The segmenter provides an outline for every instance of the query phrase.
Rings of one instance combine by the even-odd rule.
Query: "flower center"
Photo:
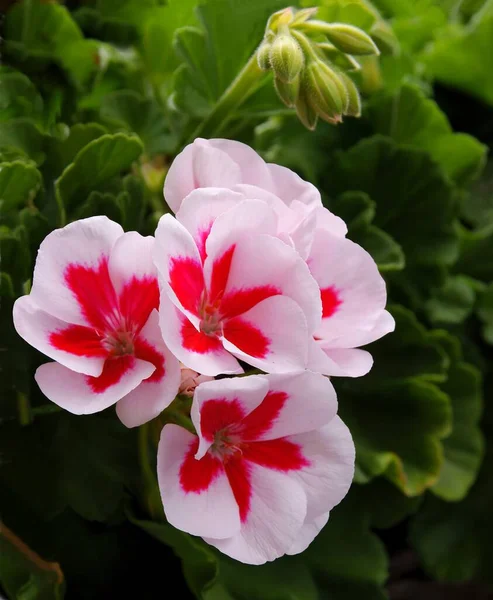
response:
[[[134,337],[133,333],[125,331],[115,331],[110,334],[104,339],[103,344],[107,349],[111,355],[117,357],[134,354]]]
[[[215,433],[214,441],[210,449],[211,453],[225,463],[235,456],[242,453],[242,449],[243,443],[239,435],[232,433],[228,427]]]
[[[201,318],[200,325],[200,331],[209,336],[216,336],[222,328],[221,321],[222,317],[219,311],[219,307],[221,302],[221,295],[212,303],[210,302],[205,294],[204,295],[201,300],[199,310],[199,314]]]

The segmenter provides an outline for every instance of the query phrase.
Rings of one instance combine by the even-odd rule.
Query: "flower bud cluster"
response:
[[[343,23],[329,23],[311,18],[315,15],[316,9],[304,9],[296,11],[290,7],[274,14],[268,21],[264,38],[257,51],[257,58],[260,69],[273,72],[276,91],[283,103],[290,108],[295,108],[300,121],[310,130],[314,129],[319,118],[333,124],[341,123],[344,116],[361,116],[361,101],[359,92],[348,72],[360,70],[360,66],[355,56],[370,55],[379,55],[379,50],[370,36],[355,26]]]

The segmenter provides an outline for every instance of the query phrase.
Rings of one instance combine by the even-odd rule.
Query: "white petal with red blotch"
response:
[[[213,442],[215,434],[233,423],[238,423],[258,407],[267,394],[269,385],[267,379],[263,376],[253,375],[249,377],[217,380],[202,384],[196,388],[191,411],[191,417],[196,430],[200,438],[200,442],[196,458],[202,458]]]
[[[69,323],[83,325],[88,325],[88,313],[98,319],[114,305],[113,292],[107,269],[107,261],[114,243],[123,233],[121,226],[102,215],[76,221],[61,229],[57,229],[48,235],[41,244],[37,255],[30,297],[43,310]]]
[[[335,391],[329,379],[319,374],[308,371],[303,371],[298,373],[274,374],[262,376],[268,383],[269,391],[262,403],[242,421],[241,435],[243,440],[273,440],[278,438],[316,430],[333,419],[337,412],[337,399]]]
[[[320,193],[315,186],[310,183],[305,181],[294,172],[288,168],[272,163],[268,163],[267,165],[274,183],[274,189],[272,191],[284,201],[289,206],[293,200],[297,200],[309,206],[316,207],[322,205]]]
[[[201,188],[191,192],[183,201],[176,215],[177,220],[187,229],[192,236],[196,244],[202,259],[205,260],[206,254],[206,241],[211,230],[213,224],[220,215],[241,202],[244,198],[242,194],[227,189],[219,188]]]
[[[274,296],[261,301],[250,310],[240,316],[229,320],[225,323],[223,333],[223,342],[224,348],[238,358],[250,364],[267,372],[282,373],[304,369],[307,361],[309,337],[304,313],[294,301],[284,296]]]
[[[305,522],[297,536],[294,543],[286,554],[291,555],[299,554],[308,548],[311,543],[327,523],[329,519],[330,514],[328,511],[327,513],[319,516],[312,520]]]
[[[277,231],[277,220],[274,210],[264,202],[259,200],[245,200],[234,207],[220,215],[215,221],[206,242],[206,252],[208,257],[204,264],[205,280],[210,291],[214,296],[214,271],[220,265],[221,270],[225,269],[224,257],[233,247],[249,237],[260,234],[269,234],[275,236]],[[227,276],[224,281],[225,286],[227,282]]]
[[[35,378],[41,390],[45,396],[59,406],[74,414],[90,414],[104,410],[115,403],[138,386],[141,382],[152,374],[155,368],[151,363],[129,356],[125,356],[120,358],[108,359],[99,377],[90,377],[73,371],[55,362],[42,365],[36,371]]]
[[[304,489],[307,499],[307,520],[311,520],[329,511],[343,499],[349,490],[354,474],[355,448],[349,429],[337,415],[327,425],[315,431],[289,436],[287,440],[299,446],[302,454],[309,464],[298,470],[292,470],[287,474],[296,480]]]
[[[210,536],[204,536],[205,541],[229,556],[244,563],[258,565],[275,559],[285,554],[293,544],[306,516],[306,496],[300,485],[286,474],[251,463],[250,462],[248,472],[250,494],[248,511],[239,533],[225,539],[215,539]],[[237,487],[241,489],[241,483],[236,483]]]
[[[351,377],[360,377],[365,375],[370,371],[373,364],[373,359],[370,353],[364,350],[358,349],[334,348],[325,348],[322,341],[321,348],[332,364],[334,363],[338,366],[340,373],[324,373],[329,375]]]
[[[160,491],[166,517],[170,524],[193,535],[206,536],[213,535],[217,538],[229,537],[236,534],[240,529],[239,509],[221,462],[208,454],[200,460],[194,458],[198,444],[198,437],[175,424],[166,424],[162,431],[158,448],[157,463],[157,472]]]
[[[178,392],[181,379],[181,371],[179,362],[164,344],[159,324],[159,316],[157,310],[154,310],[143,328],[134,343],[136,357],[150,362],[155,366],[155,370],[149,378],[143,380],[140,385],[120,400],[115,407],[118,416],[125,426],[130,427],[138,426],[151,420],[156,417],[167,407],[171,404]]]
[[[358,346],[368,344],[379,339],[385,335],[394,331],[395,329],[395,321],[391,314],[387,311],[382,311],[377,320],[371,328],[361,328],[336,341],[330,345],[334,347],[345,347],[349,344],[346,341],[347,338],[351,346]],[[344,346],[342,342],[346,342]]]
[[[313,340],[309,342],[308,353],[307,369],[314,372],[320,373],[324,375],[337,376],[347,376],[347,372],[340,365],[330,358],[330,357],[322,348],[320,341]]]
[[[243,369],[234,356],[224,349],[222,341],[218,338],[208,336],[199,331],[195,327],[187,318],[169,299],[164,292],[161,296],[160,309],[160,325],[164,341],[172,353],[186,366],[205,375],[215,376],[222,373],[227,374],[236,374],[243,373]]]
[[[171,301],[179,308],[197,325],[199,324],[198,311],[204,290],[204,283],[202,263],[198,249],[190,233],[172,216],[166,213],[160,220],[155,234],[156,238],[154,249],[154,261],[160,277],[161,294],[167,294]]]
[[[88,375],[97,376],[101,374],[105,359],[108,353],[101,345],[99,335],[91,328],[69,324],[41,310],[28,294],[16,300],[13,310],[13,319],[15,328],[18,334],[32,346],[43,353],[71,370]]]
[[[326,231],[317,229],[308,262],[310,270],[320,287],[323,307],[322,323],[315,333],[316,337],[321,338],[328,342],[340,340],[340,346],[344,347],[345,340],[349,340],[353,331],[368,331],[373,328],[385,307],[386,301],[386,289],[385,284],[372,257],[362,248],[348,239],[334,236]]]
[[[216,138],[216,139],[207,140],[210,146],[226,153],[238,166],[241,172],[241,182],[264,188],[268,190],[273,190],[273,181],[268,167],[264,161],[252,148],[247,145],[237,141]],[[226,187],[223,183],[220,187]]]
[[[165,180],[164,189],[165,200],[175,213],[179,210],[182,201],[192,190],[203,187],[219,187],[230,188],[241,181],[241,170],[234,160],[224,152],[211,146],[207,140],[197,139],[183,150],[175,159],[170,167]]]
[[[205,272],[212,271],[211,280],[222,281],[215,287],[224,289],[224,295],[221,304],[221,311],[227,315],[238,315],[256,305],[250,301],[262,290],[266,291],[264,297],[280,295],[290,298],[295,301],[304,313],[310,334],[320,325],[321,311],[320,291],[306,264],[296,251],[278,239],[269,235],[252,235],[237,242],[229,251],[229,265],[224,265],[228,251],[221,255],[210,254],[205,265]],[[216,278],[215,274],[220,272],[222,274]]]

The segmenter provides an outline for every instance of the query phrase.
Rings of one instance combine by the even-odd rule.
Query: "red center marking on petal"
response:
[[[197,331],[192,323],[186,318],[182,323],[180,334],[181,333],[182,344],[185,349],[202,354],[205,354],[211,352],[215,352],[222,348],[222,344],[218,337],[207,335],[201,331]]]
[[[78,303],[84,316],[90,324],[100,331],[112,329],[119,324],[114,320],[119,318],[118,301],[108,272],[108,258],[103,256],[97,267],[89,267],[75,263],[69,264],[66,268],[64,274],[65,281]]]
[[[270,297],[281,294],[280,290],[274,286],[270,285],[266,285],[253,288],[243,289],[232,291],[222,298],[220,306],[220,310],[223,315],[228,317],[232,317],[240,315],[246,312],[255,306],[260,302]]]
[[[197,232],[197,237],[196,242],[202,261],[204,263],[207,257],[206,245],[207,239],[210,233],[213,223],[211,222],[210,224]]]
[[[252,493],[250,478],[250,467],[247,462],[241,458],[241,455],[237,455],[224,465],[225,470],[236,501],[239,507],[240,517],[242,524],[246,521],[249,513]]]
[[[138,333],[146,323],[153,309],[158,309],[159,305],[159,289],[156,277],[149,276],[141,278],[133,277],[130,281],[125,284],[120,294],[119,301],[120,311],[125,320],[128,329]]]
[[[234,243],[230,248],[223,253],[222,256],[215,260],[213,264],[211,276],[210,291],[209,297],[212,303],[214,303],[218,297],[222,297],[227,285],[232,261],[235,249]]]
[[[299,470],[311,464],[303,455],[301,451],[301,447],[285,438],[280,438],[275,440],[259,441],[245,444],[243,448],[243,458],[265,467],[285,472],[290,471]]]
[[[67,328],[57,331],[51,333],[49,337],[49,341],[52,346],[60,350],[79,356],[102,357],[106,357],[109,353],[101,344],[102,337],[95,330],[79,325],[69,325]]]
[[[155,366],[155,370],[148,378],[143,381],[147,382],[157,382],[162,380],[165,375],[165,357],[158,349],[142,338],[136,338],[134,341],[134,351],[135,357],[149,362]]]
[[[338,307],[343,303],[339,296],[338,292],[333,285],[329,287],[321,290],[322,308],[323,309],[322,318],[326,318],[332,316],[338,309]]]
[[[122,378],[124,374],[134,366],[135,360],[133,356],[129,355],[125,355],[117,358],[111,358],[106,360],[101,375],[97,377],[86,376],[86,381],[94,393],[102,393],[110,387],[118,383]]]
[[[169,276],[169,281],[170,285],[183,307],[194,315],[198,315],[198,310],[204,290],[204,282],[202,266],[199,262],[189,257],[180,257],[176,258],[171,258]]]
[[[204,402],[201,407],[200,412],[200,422],[201,432],[204,438],[211,442],[214,438],[216,433],[221,431],[231,424],[241,421],[245,415],[244,409],[238,399],[228,400],[224,398],[218,399],[211,399]]]
[[[270,341],[260,330],[250,323],[239,317],[235,317],[224,323],[223,333],[225,338],[247,355],[258,358],[264,358],[268,353]]]
[[[269,431],[280,413],[289,396],[284,392],[278,392],[270,391],[259,406],[258,406],[241,421],[241,436],[243,440],[255,440],[265,433]]]
[[[185,493],[191,493],[189,492],[199,493],[208,489],[213,482],[224,470],[221,461],[207,452],[200,460],[195,459],[195,455],[197,451],[200,439],[196,438],[190,444],[182,464],[180,468],[179,475],[180,486]]]

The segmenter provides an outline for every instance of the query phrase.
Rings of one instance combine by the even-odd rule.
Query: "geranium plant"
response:
[[[487,57],[493,53],[493,14],[489,2],[388,3],[381,0],[319,0],[287,6],[278,0],[90,0],[64,3],[21,0],[7,3],[2,25],[0,80],[0,277],[2,337],[0,359],[0,590],[9,600],[153,596],[164,585],[181,596],[206,600],[290,600],[461,597],[461,592],[487,598],[491,582],[491,410],[488,406],[493,318],[493,214],[488,146],[492,144],[493,100]]]

